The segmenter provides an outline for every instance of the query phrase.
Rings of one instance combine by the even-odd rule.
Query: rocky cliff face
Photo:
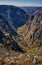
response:
[[[27,42],[29,47],[32,46],[30,47],[34,46],[35,47],[42,46],[42,12],[39,12],[34,15],[30,17],[30,18],[25,25],[21,27],[17,30],[19,34],[20,32],[21,36],[22,34],[25,39],[26,41],[26,44]]]

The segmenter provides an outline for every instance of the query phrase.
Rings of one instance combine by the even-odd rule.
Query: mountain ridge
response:
[[[13,22],[11,22],[13,25],[14,26],[17,28],[22,25],[25,24],[29,17],[29,15],[27,15],[27,13],[23,10],[15,6],[11,6],[10,4],[10,6],[4,5],[0,5],[0,15],[1,15],[8,21],[9,20]]]

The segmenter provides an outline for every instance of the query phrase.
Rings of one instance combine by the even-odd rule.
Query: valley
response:
[[[5,5],[0,5],[0,65],[42,65],[42,7],[19,7],[13,6],[9,5],[11,6]],[[34,60],[35,58],[35,62]]]

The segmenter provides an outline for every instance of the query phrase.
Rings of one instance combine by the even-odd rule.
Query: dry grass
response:
[[[5,48],[0,48],[0,65],[42,65],[42,56],[36,56],[37,58],[37,64],[33,64],[33,61],[34,55],[28,55],[28,53],[24,54],[10,50],[6,50]]]

